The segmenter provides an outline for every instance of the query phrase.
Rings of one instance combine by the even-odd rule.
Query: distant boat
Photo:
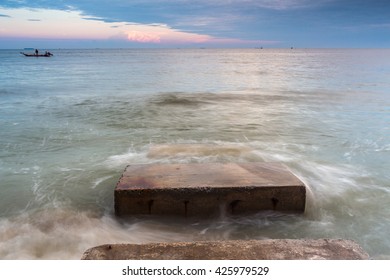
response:
[[[53,56],[53,54],[49,52],[47,52],[44,54],[30,54],[22,52],[19,52],[25,56],[30,57],[49,57]]]

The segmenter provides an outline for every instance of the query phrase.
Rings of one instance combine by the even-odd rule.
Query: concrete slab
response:
[[[359,245],[352,241],[348,240],[331,239],[305,240],[281,239],[283,240],[218,241],[206,241],[179,243],[170,243],[134,244],[118,244],[104,245],[92,248],[88,250],[83,254],[82,259],[87,260],[300,260],[304,259],[309,260],[348,260],[369,259],[368,255]]]
[[[252,213],[257,211],[266,210],[304,212],[306,197],[306,189],[304,183],[291,173],[286,166],[279,163],[272,163],[256,162],[254,163],[211,163],[189,164],[153,164],[131,165],[127,166],[115,189],[115,211],[118,216],[140,214],[174,215],[187,216],[212,216],[224,211],[228,214],[237,214]]]

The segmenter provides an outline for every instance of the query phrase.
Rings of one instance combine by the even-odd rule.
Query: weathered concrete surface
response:
[[[283,165],[279,163],[213,163],[191,164],[155,164],[131,165],[126,168],[115,189],[115,211],[117,215],[150,214],[156,214],[190,216],[209,216],[217,214],[222,210],[232,214],[252,213],[257,211],[268,210],[303,212],[305,208],[306,194],[306,186]]]
[[[104,245],[92,248],[88,250],[83,254],[82,259],[89,260],[197,260],[299,260],[303,259],[312,260],[347,260],[368,259],[369,257],[367,253],[363,251],[361,247],[353,241],[336,239],[302,240],[283,239],[281,240],[262,240],[240,241],[209,241],[178,243],[156,243],[139,245],[133,244],[122,244]]]

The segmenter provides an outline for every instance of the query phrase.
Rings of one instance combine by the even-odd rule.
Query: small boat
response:
[[[30,57],[49,57],[53,56],[53,54],[49,52],[47,52],[44,54],[34,54],[36,53],[31,54],[22,52],[19,52],[25,56]]]

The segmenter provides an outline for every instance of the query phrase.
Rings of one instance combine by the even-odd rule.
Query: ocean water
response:
[[[22,57],[17,50],[0,50],[0,259],[79,259],[84,251],[90,247],[107,243],[135,243],[207,240],[287,238],[342,238],[355,240],[375,259],[390,259],[390,50],[360,49],[163,49],[155,50],[141,49],[95,50],[52,50],[52,58]],[[126,165],[134,163],[209,162],[249,162],[254,161],[275,161],[284,163],[310,187],[305,214],[299,215],[263,212],[248,216],[219,216],[204,220],[139,216],[120,219],[114,216],[113,193],[114,187]]]

